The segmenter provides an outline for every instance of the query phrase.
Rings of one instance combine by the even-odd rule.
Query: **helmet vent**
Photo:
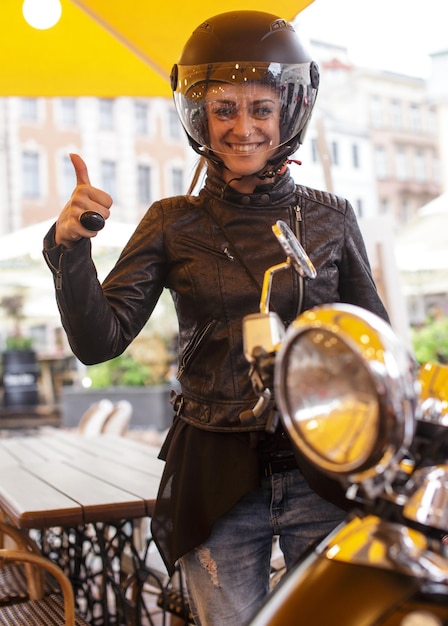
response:
[[[271,31],[276,31],[281,29],[285,29],[290,30],[294,32],[294,29],[290,23],[283,19],[278,19],[274,21],[273,21],[271,25]]]
[[[210,31],[212,30],[212,26],[209,22],[205,21],[196,28],[194,32],[199,31]]]

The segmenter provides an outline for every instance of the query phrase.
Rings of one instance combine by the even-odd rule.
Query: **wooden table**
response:
[[[110,614],[110,601],[106,602],[107,584],[111,583],[117,594],[117,579],[123,579],[121,565],[125,551],[137,558],[138,548],[134,541],[134,524],[136,519],[151,517],[164,464],[157,457],[159,449],[129,438],[104,435],[88,438],[71,432],[55,430],[51,435],[14,437],[0,440],[0,507],[8,522],[21,529],[37,529],[40,533],[42,551],[60,563],[84,597],[85,615],[94,625],[126,623],[120,603],[124,606],[125,597],[119,598],[115,614]],[[92,573],[91,563],[101,561],[101,571]]]
[[[115,520],[151,516],[164,463],[157,459],[158,448],[126,438],[102,435],[90,439],[65,431],[55,431],[56,435],[14,437],[0,440],[0,506],[13,524],[20,528],[32,528]]]

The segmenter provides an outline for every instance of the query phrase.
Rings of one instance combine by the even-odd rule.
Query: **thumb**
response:
[[[69,154],[70,158],[75,170],[77,185],[86,184],[90,184],[90,180],[89,178],[87,166],[83,160],[79,155],[75,154]]]

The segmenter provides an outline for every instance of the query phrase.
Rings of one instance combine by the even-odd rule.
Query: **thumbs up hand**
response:
[[[81,215],[87,211],[92,211],[99,214],[106,220],[110,215],[110,209],[113,201],[109,194],[91,185],[86,164],[80,156],[76,154],[71,154],[70,158],[74,167],[76,175],[76,187],[71,197],[60,214],[56,223],[56,233],[55,238],[57,244],[62,244],[69,248],[73,246],[76,242],[83,237],[90,238],[96,236],[97,232],[89,230],[82,225],[80,221]]]

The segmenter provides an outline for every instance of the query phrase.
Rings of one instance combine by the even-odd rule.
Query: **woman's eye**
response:
[[[217,119],[223,121],[233,120],[244,111],[235,103],[222,101],[224,102],[217,102],[211,103],[210,110],[212,115]],[[274,116],[276,110],[274,105],[270,103],[252,103],[245,109],[250,116],[254,119],[261,120],[266,120]]]
[[[258,119],[264,119],[269,117],[273,114],[273,110],[272,107],[266,106],[257,106],[252,109],[251,114],[254,117]]]
[[[237,110],[235,106],[229,105],[220,105],[212,108],[213,115],[220,119],[228,119],[237,116]]]

